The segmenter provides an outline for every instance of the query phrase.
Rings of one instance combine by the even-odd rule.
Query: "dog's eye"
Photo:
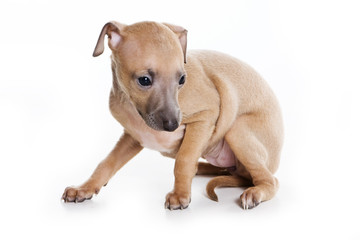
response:
[[[183,85],[185,82],[185,75],[183,75],[180,79],[179,81],[179,85]]]
[[[139,77],[137,80],[137,81],[141,86],[148,87],[152,85],[152,83],[149,77],[143,76],[144,77]]]

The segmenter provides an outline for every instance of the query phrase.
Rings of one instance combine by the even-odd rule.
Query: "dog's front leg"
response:
[[[176,156],[174,172],[175,178],[174,188],[172,192],[168,193],[166,197],[165,208],[172,210],[179,209],[183,209],[187,208],[190,202],[191,192],[191,186],[192,180],[195,175],[197,171],[197,163],[212,134],[213,127],[205,122],[196,122],[187,125],[185,135],[182,143],[178,152]]]
[[[123,166],[132,158],[139,152],[142,150],[142,146],[128,134],[124,133],[108,157],[99,164],[92,175],[86,182],[79,186],[75,187],[67,187],[64,192],[62,199],[66,202],[81,202],[87,199],[92,199],[93,194],[97,194],[100,190],[102,186],[106,185],[110,178]]]

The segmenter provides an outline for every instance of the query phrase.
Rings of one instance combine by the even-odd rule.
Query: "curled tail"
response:
[[[253,185],[251,181],[241,177],[235,176],[217,176],[210,180],[207,185],[206,190],[207,194],[211,200],[216,201],[218,201],[218,198],[214,190],[215,190],[216,187],[241,187]]]

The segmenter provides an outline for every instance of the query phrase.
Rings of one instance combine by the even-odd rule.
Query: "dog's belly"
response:
[[[232,167],[236,165],[236,158],[233,152],[227,142],[223,139],[218,143],[206,153],[203,157],[204,158],[211,164],[218,167]]]

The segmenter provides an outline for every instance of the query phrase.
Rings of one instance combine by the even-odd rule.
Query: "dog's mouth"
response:
[[[137,109],[137,111],[141,117],[145,120],[141,111]]]

